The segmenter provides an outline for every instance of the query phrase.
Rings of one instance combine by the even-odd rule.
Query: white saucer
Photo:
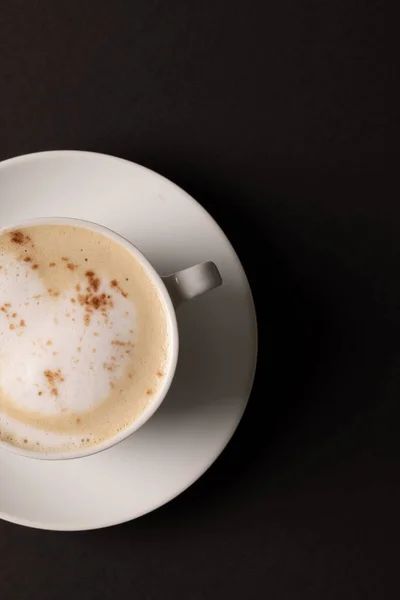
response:
[[[52,216],[68,216],[98,222],[120,233],[132,241],[144,252],[162,275],[202,261],[214,260],[220,269],[224,282],[222,287],[182,307],[178,314],[181,344],[180,360],[175,381],[161,408],[144,427],[124,442],[100,454],[77,460],[47,462],[24,458],[0,449],[0,517],[12,522],[38,528],[60,530],[80,530],[104,527],[130,520],[156,509],[178,495],[200,477],[221,453],[237,427],[246,405],[253,381],[256,361],[256,319],[250,289],[238,258],[224,234],[206,211],[181,189],[156,173],[130,162],[100,154],[60,151],[23,156],[0,163],[0,224],[5,225],[35,217]]]

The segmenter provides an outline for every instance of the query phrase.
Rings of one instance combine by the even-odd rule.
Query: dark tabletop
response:
[[[394,161],[389,142],[394,140],[394,21],[384,14],[385,3],[378,0],[285,0],[264,2],[125,0],[68,1],[4,0],[0,12],[0,159],[45,149],[87,149],[118,155],[153,168],[182,186],[205,206],[227,233],[244,264],[254,292],[260,327],[260,353],[256,382],[245,417],[227,449],[205,476],[174,502],[136,521],[110,529],[80,533],[45,532],[0,522],[0,596],[2,600],[106,599],[193,600],[229,598],[285,600],[398,599],[400,472],[400,206]]]

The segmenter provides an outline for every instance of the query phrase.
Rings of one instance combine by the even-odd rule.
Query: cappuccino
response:
[[[131,425],[150,404],[162,388],[168,365],[169,349],[168,318],[163,302],[151,277],[136,257],[116,241],[99,232],[79,226],[44,224],[0,233],[0,439],[18,447],[39,452],[73,452],[103,443]]]

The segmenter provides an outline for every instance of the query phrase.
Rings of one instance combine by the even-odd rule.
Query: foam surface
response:
[[[120,287],[121,269],[135,275],[132,263],[136,260],[124,249],[112,241],[111,247],[118,250],[113,260],[118,261],[118,268],[113,264],[109,275],[102,254],[93,257],[93,241],[100,245],[104,242],[110,250],[110,240],[99,234],[69,227],[62,227],[64,243],[57,252],[57,261],[52,263],[44,249],[48,242],[45,229],[52,226],[39,226],[22,232],[25,242],[12,244],[10,238],[3,244],[0,260],[0,431],[1,437],[17,445],[38,449],[63,450],[85,444],[99,443],[130,424],[143,410],[157,391],[164,372],[167,350],[165,316],[153,286],[140,268],[137,272],[136,284],[125,285],[129,293]],[[75,230],[81,255],[69,247]],[[120,279],[110,279],[117,270]],[[85,249],[85,241],[90,240],[89,246]]]
[[[96,315],[85,325],[85,306],[76,301],[77,293],[74,289],[65,291],[55,298],[50,296],[46,288],[34,271],[19,263],[10,255],[6,255],[4,262],[10,266],[0,271],[0,307],[6,307],[0,322],[0,332],[2,355],[0,362],[0,387],[22,408],[42,414],[83,411],[93,408],[108,396],[111,383],[121,375],[128,360],[126,348],[133,346],[135,336],[128,331],[136,329],[135,309],[133,302],[117,295],[113,300],[113,307],[108,309],[106,318],[102,315]],[[99,287],[99,294],[110,295],[113,291],[110,285]],[[86,282],[82,277],[81,288],[86,287]]]

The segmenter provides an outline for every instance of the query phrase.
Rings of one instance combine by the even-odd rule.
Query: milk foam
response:
[[[0,440],[15,446],[39,452],[73,452],[87,446],[95,446],[113,437],[134,422],[152,402],[166,382],[169,360],[169,323],[162,299],[142,264],[125,247],[99,232],[83,226],[43,224],[0,233]]]
[[[51,294],[30,264],[24,263],[11,254],[5,253],[2,258],[3,267],[0,272],[0,387],[17,407],[27,412],[45,416],[63,413],[80,413],[94,408],[108,397],[112,385],[123,373],[134,345],[137,325],[134,302],[115,292],[110,283],[100,285],[95,294],[112,297],[112,306],[103,314],[93,311],[89,319],[86,305],[76,300],[80,296],[74,288],[62,291],[56,296]],[[0,428],[8,426],[18,436],[28,436],[40,445],[49,443],[49,432],[27,426],[0,413]],[[65,436],[51,435],[51,445],[66,444]],[[84,277],[76,287],[86,289],[88,279]]]

